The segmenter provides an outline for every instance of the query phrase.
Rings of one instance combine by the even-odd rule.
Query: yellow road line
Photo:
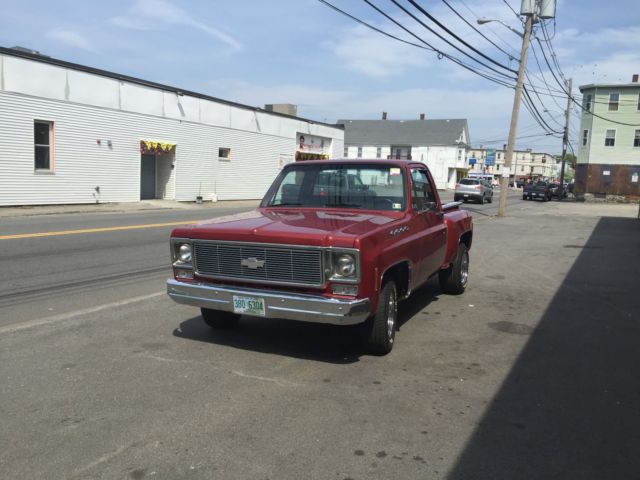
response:
[[[58,231],[34,233],[30,233],[10,235],[1,235],[0,240],[20,239],[42,237],[70,235],[93,233],[108,232],[163,227],[185,225],[197,223],[201,220],[196,221],[190,221],[163,223],[148,224],[98,228]]]

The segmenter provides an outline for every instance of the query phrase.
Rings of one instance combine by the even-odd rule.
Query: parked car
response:
[[[549,187],[549,183],[544,181],[537,181],[525,185],[523,191],[523,200],[530,200],[539,199],[546,202],[546,201],[551,200],[551,191]]]
[[[242,315],[341,325],[360,324],[365,342],[372,354],[386,354],[392,349],[398,324],[398,301],[405,298],[436,274],[444,293],[463,294],[468,284],[469,252],[473,237],[472,219],[468,212],[459,209],[457,203],[442,204],[430,172],[424,164],[407,161],[362,161],[337,160],[298,162],[285,166],[255,211],[173,229],[170,241],[174,276],[166,282],[168,295],[178,303],[199,307],[205,323],[212,328],[227,328],[236,325]]]
[[[551,197],[553,198],[554,197],[559,199],[563,198],[567,198],[568,194],[567,183],[562,186],[558,183],[552,183],[549,185],[549,189],[551,193]]]
[[[491,184],[482,179],[468,178],[460,179],[460,182],[456,184],[454,195],[454,201],[461,201],[465,202],[469,200],[474,200],[483,204],[486,202],[492,203],[494,193]]]

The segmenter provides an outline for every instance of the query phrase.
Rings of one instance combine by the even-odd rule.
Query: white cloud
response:
[[[87,51],[94,52],[95,50],[89,41],[83,36],[78,33],[71,30],[60,28],[55,28],[47,32],[46,36],[67,45]]]
[[[220,41],[235,50],[240,50],[244,47],[240,42],[230,35],[197,19],[184,10],[164,0],[136,0],[134,4],[128,11],[126,16],[118,16],[110,19],[110,23],[116,26],[127,28],[142,30],[152,29],[154,22],[178,25],[182,25],[195,28]]]
[[[344,68],[358,72],[371,77],[386,77],[403,74],[411,67],[425,66],[428,62],[428,55],[434,55],[430,52],[421,51],[417,48],[391,39],[360,25],[349,30],[337,39],[325,42],[324,47],[331,51]]]

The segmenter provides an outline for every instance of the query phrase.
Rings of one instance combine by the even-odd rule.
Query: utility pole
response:
[[[523,87],[524,77],[527,61],[527,55],[534,18],[534,15],[528,15],[526,21],[521,50],[520,61],[517,78],[513,105],[510,128],[508,138],[507,149],[505,157],[505,165],[501,180],[501,187],[499,200],[498,217],[504,217],[506,213],[506,207],[509,184],[509,177],[511,169],[514,146]]]
[[[563,192],[564,184],[565,164],[568,145],[569,139],[569,127],[571,106],[572,92],[572,79],[570,78],[568,82],[568,89],[567,108],[565,114],[565,125],[563,135],[563,142],[562,159],[560,177],[560,192]],[[559,200],[562,200],[562,193],[559,198]]]

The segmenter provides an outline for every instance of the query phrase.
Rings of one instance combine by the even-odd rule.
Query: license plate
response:
[[[265,307],[265,303],[263,298],[256,297],[238,296],[233,296],[233,307],[234,313],[258,316],[266,316]]]
[[[532,193],[532,196],[537,196],[537,194],[536,193]]]
[[[464,194],[464,197],[469,197],[469,195],[468,194]]]

